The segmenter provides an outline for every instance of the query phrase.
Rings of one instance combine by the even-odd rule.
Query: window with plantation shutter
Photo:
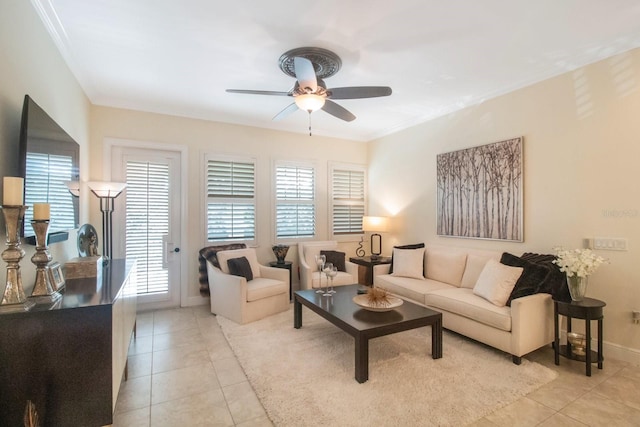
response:
[[[276,164],[275,171],[276,205],[275,209],[276,225],[276,239],[311,238],[315,236],[316,207],[315,202],[315,170],[313,166],[280,163]]]
[[[366,176],[364,167],[353,165],[334,164],[330,166],[331,200],[331,229],[334,236],[362,234],[362,218],[365,213],[365,191]]]
[[[125,244],[126,258],[137,260],[137,274],[136,279],[138,295],[165,293],[169,291],[168,271],[163,264],[163,254],[164,248],[163,237],[169,233],[170,212],[169,197],[169,165],[165,163],[157,163],[126,160],[126,225]]]
[[[50,232],[74,229],[77,223],[74,207],[74,200],[65,183],[75,179],[73,164],[74,159],[70,156],[35,152],[27,152],[26,161],[25,206],[31,206],[35,203],[49,203],[57,208],[51,210]],[[33,209],[26,209],[24,222],[25,236],[34,236],[35,234],[31,226],[31,221],[33,217]]]
[[[207,156],[206,161],[206,187],[207,209],[206,214],[207,242],[222,242],[239,241],[247,243],[254,243],[256,234],[255,166],[255,160]]]

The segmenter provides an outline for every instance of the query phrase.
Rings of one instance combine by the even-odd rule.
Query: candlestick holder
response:
[[[28,311],[35,305],[34,301],[27,299],[24,292],[19,264],[25,254],[24,250],[21,247],[19,232],[21,223],[23,221],[25,212],[28,207],[19,205],[16,206],[6,205],[1,207],[5,218],[6,232],[6,243],[7,247],[2,253],[2,258],[7,264],[6,285],[2,300],[0,303],[0,312]]]
[[[47,238],[50,220],[32,220],[31,224],[36,236],[36,251],[31,260],[36,266],[36,275],[34,287],[30,298],[37,303],[53,303],[60,299],[62,295],[58,292],[55,284],[52,284],[47,271],[48,265],[52,258],[48,250],[47,243]]]

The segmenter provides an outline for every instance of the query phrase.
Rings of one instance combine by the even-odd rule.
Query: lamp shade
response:
[[[97,197],[104,198],[115,198],[126,188],[127,184],[120,182],[88,182],[88,185],[91,190]]]
[[[78,181],[65,181],[65,184],[69,190],[70,193],[74,196],[78,197],[80,194],[80,182]]]
[[[389,227],[389,217],[369,216],[363,216],[363,222],[362,227],[363,231],[376,232],[387,232]]]
[[[325,103],[325,98],[319,95],[311,94],[303,94],[295,96],[294,100],[296,105],[301,109],[309,112],[313,112],[323,107]]]

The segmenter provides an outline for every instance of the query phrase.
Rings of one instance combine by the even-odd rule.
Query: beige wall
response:
[[[317,169],[317,221],[318,240],[328,239],[327,196],[327,169],[329,161],[338,161],[366,165],[366,144],[362,143],[322,137],[288,133],[142,112],[94,106],[92,110],[91,127],[91,179],[103,179],[103,170],[109,170],[108,161],[103,154],[105,139],[113,138],[158,143],[158,145],[181,145],[187,147],[188,153],[186,177],[188,182],[186,223],[188,231],[182,244],[187,256],[186,264],[188,293],[185,305],[207,302],[198,296],[198,250],[205,246],[202,224],[204,209],[202,202],[203,187],[201,170],[203,152],[244,155],[257,158],[258,214],[258,258],[263,263],[275,260],[271,247],[274,242],[273,237],[272,202],[273,198],[271,173],[273,160],[306,160],[315,162]],[[92,200],[92,223],[100,224],[98,205]],[[355,256],[355,244],[342,244],[349,256]],[[297,257],[296,247],[292,246],[287,256],[287,260],[296,261]]]
[[[372,142],[369,149],[370,200],[370,211],[374,214],[395,215],[396,232],[384,241],[388,253],[393,242],[406,243],[422,241],[454,246],[496,249],[519,254],[526,251],[550,253],[555,245],[570,248],[582,247],[583,237],[617,237],[629,239],[627,252],[600,251],[610,261],[590,278],[587,296],[606,301],[605,320],[605,336],[610,354],[622,347],[640,355],[640,326],[631,323],[631,309],[640,310],[640,271],[636,264],[640,258],[640,48],[632,51],[531,86]],[[516,243],[437,237],[436,232],[436,154],[502,140],[518,136],[524,136],[524,243]]]
[[[55,46],[30,2],[22,0],[3,0],[0,5],[0,176],[16,176],[18,172],[18,155],[20,124],[24,95],[28,94],[64,129],[80,144],[81,161],[80,166],[82,176],[86,176],[88,167],[88,145],[90,104]],[[68,241],[51,245],[51,250],[54,260],[64,263],[68,258],[77,256],[76,233],[71,231]],[[30,294],[35,274],[35,267],[29,262],[35,247],[24,245],[27,254],[21,264],[26,293]],[[87,207],[81,204],[80,217],[81,223],[86,220]],[[5,275],[3,269],[0,278],[0,290],[4,290]],[[5,221],[0,221],[3,229]]]

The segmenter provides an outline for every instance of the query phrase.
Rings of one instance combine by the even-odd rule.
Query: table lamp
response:
[[[388,231],[389,221],[389,217],[367,216],[363,216],[362,220],[363,220],[362,230],[365,232],[372,232],[371,237],[370,250],[371,248],[371,259],[374,260],[380,256],[382,247],[382,237],[380,233]],[[378,242],[377,251],[374,251],[374,237],[377,237]]]

